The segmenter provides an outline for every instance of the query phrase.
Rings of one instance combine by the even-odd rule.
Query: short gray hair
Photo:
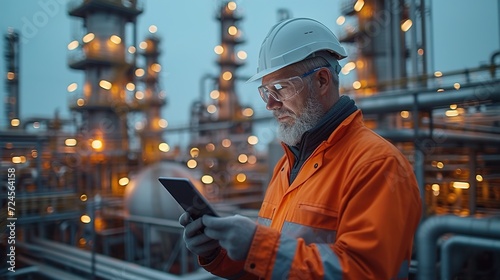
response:
[[[297,71],[301,73],[306,73],[314,69],[322,67],[327,67],[329,68],[332,79],[337,87],[339,87],[339,77],[335,67],[340,67],[337,60],[334,60],[335,65],[331,65],[332,62],[327,60],[322,52],[317,52],[311,57],[301,61],[295,64],[294,66]]]

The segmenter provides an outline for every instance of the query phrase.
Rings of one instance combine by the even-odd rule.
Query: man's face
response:
[[[297,145],[300,141],[303,134],[308,130],[314,127],[324,114],[323,107],[318,98],[311,80],[315,79],[315,74],[303,79],[304,85],[303,89],[296,95],[291,98],[281,102],[269,97],[266,108],[272,111],[274,116],[278,122],[278,138],[288,145],[293,146]],[[298,73],[290,68],[284,68],[264,77],[261,83],[266,84],[278,80],[300,75],[304,73]]]

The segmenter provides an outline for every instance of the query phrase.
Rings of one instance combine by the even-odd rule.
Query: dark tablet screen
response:
[[[211,206],[209,203],[196,188],[187,178],[165,177],[160,177],[159,179],[160,183],[164,186],[179,204],[185,211],[189,212],[193,220],[194,220],[206,214],[213,216],[219,216]]]

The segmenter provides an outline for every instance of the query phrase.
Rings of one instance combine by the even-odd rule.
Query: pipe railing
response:
[[[465,235],[470,236],[500,239],[500,217],[483,218],[465,217],[446,215],[444,216],[433,216],[425,220],[419,227],[416,234],[416,240],[417,248],[416,252],[417,258],[417,280],[430,280],[437,279],[436,267],[438,246],[437,242],[442,235],[450,233]]]
[[[458,236],[453,236],[444,241],[441,245],[441,268],[440,270],[441,280],[450,280],[454,279],[455,269],[454,265],[459,265],[463,260],[467,258],[468,252],[463,249],[478,249],[482,251],[493,251],[500,252],[500,239],[496,239],[476,237],[457,235]],[[500,277],[500,267],[496,266],[497,270],[497,277]],[[478,250],[474,250],[472,253]]]

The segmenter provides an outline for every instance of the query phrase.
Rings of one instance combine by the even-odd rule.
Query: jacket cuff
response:
[[[278,231],[262,225],[258,225],[252,241],[249,252],[246,259],[244,267],[245,270],[262,278],[268,278],[271,276],[265,274],[270,274],[270,268],[274,266],[276,252],[279,245],[280,234]]]
[[[206,270],[211,271],[217,267],[218,265],[224,258],[227,254],[227,253],[224,249],[220,248],[218,251],[217,255],[212,259],[210,259],[198,256],[198,261],[199,265],[206,269]]]

